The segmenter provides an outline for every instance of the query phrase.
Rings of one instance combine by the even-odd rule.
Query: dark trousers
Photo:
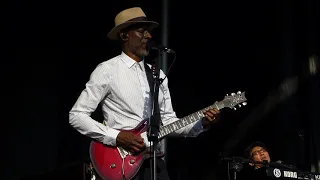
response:
[[[151,171],[152,169],[152,167],[150,163],[152,162],[150,158],[146,160],[145,160],[138,172],[134,179],[132,180],[151,180],[153,179]],[[157,175],[156,179],[159,180],[170,180],[169,177],[167,170],[167,168],[164,160],[159,158],[158,157],[156,161],[157,167]]]

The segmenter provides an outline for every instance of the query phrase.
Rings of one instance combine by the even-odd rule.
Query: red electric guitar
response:
[[[90,156],[93,166],[100,177],[105,180],[127,180],[131,179],[135,176],[142,164],[144,160],[150,157],[150,144],[147,137],[148,123],[148,119],[144,120],[132,130],[127,130],[138,135],[144,138],[147,148],[143,151],[138,154],[134,155],[120,147],[104,145],[101,143],[96,141],[92,141],[90,145]],[[159,136],[159,140],[163,139],[167,135],[192,123],[204,117],[203,112],[206,109],[210,107],[214,107],[218,109],[227,108],[235,109],[236,110],[235,106],[237,105],[241,108],[241,105],[246,105],[246,98],[244,92],[240,92],[236,93],[232,93],[230,96],[227,94],[222,101],[216,103],[210,106],[180,119],[179,120],[164,126],[160,126]],[[164,155],[159,153],[159,156]]]

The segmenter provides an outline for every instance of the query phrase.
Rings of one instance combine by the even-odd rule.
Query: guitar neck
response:
[[[171,133],[188,125],[195,122],[204,117],[203,111],[204,111],[209,108],[216,108],[220,110],[220,109],[224,108],[224,104],[221,101],[202,109],[189,115],[178,120],[174,122],[164,126],[160,127],[159,137],[158,138],[160,139],[165,136]]]

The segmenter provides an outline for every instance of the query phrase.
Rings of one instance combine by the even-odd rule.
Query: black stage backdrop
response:
[[[308,0],[300,2],[274,0],[268,1],[227,2],[223,1],[208,2],[204,1],[177,1],[169,3],[169,44],[177,53],[177,59],[168,75],[174,108],[178,116],[183,117],[224,98],[225,94],[244,90],[249,104],[237,111],[222,109],[222,120],[214,127],[197,138],[191,139],[173,138],[168,140],[168,153],[167,159],[171,179],[227,179],[226,165],[220,162],[218,156],[220,152],[228,156],[240,155],[247,144],[255,140],[264,141],[268,146],[273,160],[280,160],[297,165],[301,169],[308,170],[320,160],[319,107],[319,75],[307,76],[309,67],[313,67],[310,58],[319,56],[319,2]],[[17,179],[28,176],[46,173],[88,160],[88,147],[90,140],[72,129],[68,123],[68,112],[86,83],[90,74],[97,64],[120,53],[119,48],[106,38],[106,34],[113,26],[113,20],[116,13],[123,9],[134,6],[141,6],[150,19],[161,22],[161,1],[148,1],[144,2],[120,1],[115,2],[103,1],[15,1],[2,2],[1,8],[2,44],[1,64],[3,98],[2,125],[4,142],[1,147],[5,150],[4,157],[4,171],[1,175],[1,179]],[[264,102],[271,97],[277,97],[277,93],[270,93],[282,88],[287,92],[293,87],[285,83],[279,86],[285,79],[295,77],[296,84],[291,94],[284,99],[274,98],[278,101]],[[161,36],[160,27],[153,35],[160,44]],[[168,64],[172,63],[172,57],[168,55]],[[98,111],[93,116],[101,118]],[[247,121],[250,116],[254,123]]]

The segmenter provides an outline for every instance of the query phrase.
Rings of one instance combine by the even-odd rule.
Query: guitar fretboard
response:
[[[160,127],[159,137],[158,138],[160,139],[165,136],[171,133],[188,125],[199,120],[204,117],[203,111],[204,111],[209,108],[213,107],[219,109],[225,108],[224,107],[224,105],[222,101],[221,101],[202,109],[178,120],[174,122],[164,126]]]

